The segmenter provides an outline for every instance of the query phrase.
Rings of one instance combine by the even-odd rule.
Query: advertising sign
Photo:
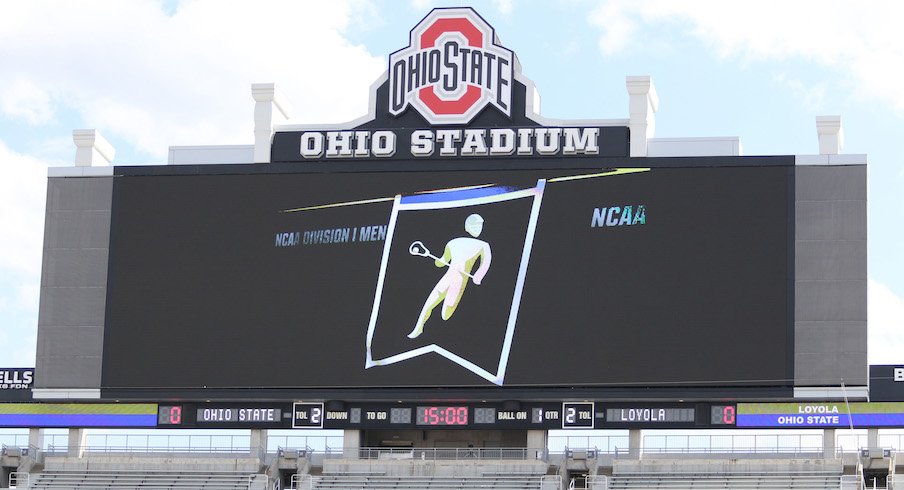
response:
[[[34,376],[34,368],[0,368],[0,401],[12,402],[21,401],[31,401]]]

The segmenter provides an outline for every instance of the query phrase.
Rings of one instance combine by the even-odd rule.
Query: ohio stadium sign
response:
[[[482,108],[492,105],[509,117],[511,108],[513,69],[513,53],[495,43],[494,29],[470,9],[434,10],[411,31],[410,45],[390,55],[389,75],[390,97],[389,112],[394,115],[400,115],[410,104],[431,124],[468,124]]]
[[[628,157],[629,136],[628,127],[603,123],[599,125],[549,123],[535,113],[533,84],[520,74],[520,65],[514,53],[500,45],[493,28],[471,8],[439,8],[433,10],[410,31],[409,45],[390,55],[386,74],[372,87],[370,113],[364,122],[358,121],[327,130],[322,126],[288,126],[277,129],[271,149],[271,162],[305,162],[370,159],[425,160],[500,158],[530,159],[548,157]]]

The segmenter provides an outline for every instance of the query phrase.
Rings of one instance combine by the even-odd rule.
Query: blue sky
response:
[[[640,0],[489,1],[437,3],[425,1],[295,2],[148,1],[6,2],[0,25],[0,366],[34,366],[47,167],[73,165],[72,129],[97,128],[116,148],[115,164],[165,164],[168,145],[245,144],[253,143],[251,83],[275,82],[292,103],[292,122],[311,124],[348,121],[365,114],[369,86],[386,68],[388,54],[408,44],[408,31],[434,6],[472,6],[494,27],[503,44],[518,55],[525,75],[534,81],[542,97],[542,114],[553,119],[627,118],[626,75],[652,75],[661,103],[656,119],[656,137],[740,136],[744,154],[818,154],[815,116],[841,115],[844,127],[844,153],[869,154],[869,346],[871,363],[904,362],[904,153],[899,148],[904,132],[904,47],[898,30],[904,23],[903,2],[767,1],[752,2]]]

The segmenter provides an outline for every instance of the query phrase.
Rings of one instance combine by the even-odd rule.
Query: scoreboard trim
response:
[[[729,429],[848,427],[852,423],[856,428],[873,427],[904,427],[904,402],[856,402],[806,401],[775,403],[755,403],[714,401],[678,403],[674,402],[512,401],[487,403],[440,401],[434,403],[360,402],[334,400],[321,402],[223,403],[168,402],[107,404],[101,403],[0,403],[0,427],[112,427],[121,426],[157,428],[212,429],[348,429],[352,430],[395,429],[542,430],[565,429]],[[437,414],[436,421],[418,421],[417,414]],[[570,423],[566,412],[574,408],[577,418]],[[611,411],[619,411],[618,416],[610,420]]]

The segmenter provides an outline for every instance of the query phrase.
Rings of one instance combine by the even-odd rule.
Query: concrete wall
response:
[[[101,380],[101,361],[103,341],[113,177],[50,177],[48,187],[38,328],[35,389],[99,389]]]
[[[794,370],[796,386],[839,386],[843,380],[846,386],[866,385],[868,376],[867,351],[867,165],[798,165],[796,169],[795,202],[795,310],[794,314],[795,346]]]

